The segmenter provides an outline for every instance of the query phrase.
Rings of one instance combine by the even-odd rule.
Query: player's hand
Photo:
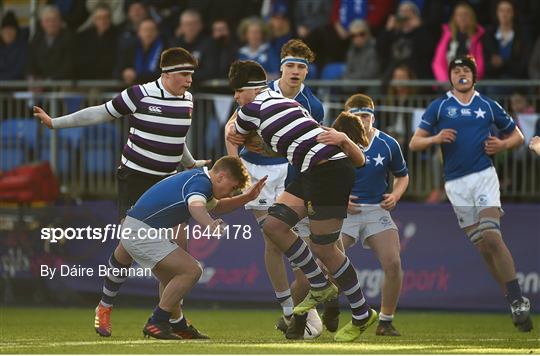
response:
[[[347,141],[347,135],[332,128],[328,128],[323,126],[320,127],[325,131],[321,133],[317,136],[317,142],[324,144],[329,145],[341,146],[343,143]]]
[[[41,108],[37,106],[33,106],[33,116],[40,120],[40,122],[48,127],[48,128],[53,129],[51,117]]]
[[[191,169],[198,168],[202,167],[207,166],[213,161],[211,160],[195,160],[195,162],[192,166],[188,167],[184,167],[189,170]]]
[[[540,155],[540,136],[535,136],[530,140],[529,144],[529,148],[535,152],[539,155]]]
[[[266,175],[255,184],[248,188],[248,190],[244,193],[247,198],[251,201],[257,198],[261,192],[266,183],[268,176],[269,175]]]
[[[237,131],[234,124],[233,124],[229,126],[226,126],[226,140],[230,142],[235,145],[243,145],[246,139],[246,135],[243,135],[237,132]]]
[[[352,201],[359,198],[358,197],[354,195],[350,195],[347,209],[347,212],[352,215],[356,214],[361,213],[360,206],[361,208],[361,204],[359,204]]]
[[[399,200],[395,194],[389,193],[391,194],[383,194],[383,200],[380,204],[381,207],[386,210],[389,211],[393,210],[397,204],[398,200]]]
[[[506,149],[506,145],[505,142],[497,137],[493,136],[489,136],[487,140],[484,142],[485,150],[486,154],[491,155],[493,155]]]
[[[225,228],[228,226],[223,220],[218,218],[211,223],[209,227],[210,229],[210,234],[213,238],[217,238],[218,239],[223,236],[225,232]]]
[[[434,143],[438,144],[449,143],[455,142],[457,133],[457,131],[453,129],[443,129],[435,136],[434,137]]]

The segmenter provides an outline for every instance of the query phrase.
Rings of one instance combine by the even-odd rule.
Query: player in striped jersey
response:
[[[335,341],[350,342],[356,340],[377,318],[377,313],[369,307],[364,297],[353,265],[336,245],[343,220],[346,216],[349,197],[354,180],[354,165],[363,166],[366,160],[359,147],[343,133],[330,129],[323,129],[299,103],[270,90],[266,84],[266,73],[258,63],[251,61],[237,61],[232,64],[229,73],[230,86],[235,90],[235,99],[241,105],[234,128],[227,133],[227,139],[234,144],[243,144],[249,131],[256,131],[268,147],[285,157],[300,173],[286,188],[269,211],[269,215],[263,226],[264,232],[307,277],[311,288],[307,297],[294,308],[294,316],[285,336],[290,339],[303,339],[307,312],[321,302],[336,298],[338,291],[336,286],[330,283],[315,261],[307,244],[290,229],[303,217],[308,216],[310,221],[312,248],[348,298],[352,312],[352,322],[335,334]]]
[[[317,122],[322,123],[324,116],[324,109],[321,102],[313,93],[310,88],[304,85],[304,81],[308,73],[308,65],[316,58],[310,48],[303,41],[296,39],[291,39],[281,48],[281,77],[269,83],[269,88],[281,94],[285,97],[295,100],[304,107]],[[249,151],[245,146],[239,154],[251,177],[252,183],[256,183],[261,178],[268,175],[267,183],[258,199],[247,204],[245,208],[252,211],[261,226],[268,214],[268,208],[274,204],[277,198],[285,189],[286,184],[295,176],[294,170],[285,157],[271,157],[257,152]],[[283,259],[283,252],[265,235],[265,251],[264,256],[267,273],[271,281],[276,297],[282,308],[283,315],[276,324],[277,329],[285,331],[292,315],[294,306],[293,297],[298,304],[305,296],[292,296]],[[294,229],[301,238],[309,238],[309,223],[307,217],[298,223]],[[228,155],[238,155],[238,147],[226,141]],[[227,125],[227,131],[233,127],[237,116],[233,116]],[[319,314],[311,313],[312,317],[316,318]]]
[[[192,84],[192,76],[197,62],[189,52],[182,48],[177,47],[166,50],[161,54],[160,65],[163,74],[157,80],[141,85],[135,85],[126,89],[105,104],[86,108],[71,114],[52,119],[43,109],[34,106],[34,115],[50,129],[86,126],[111,121],[122,117],[128,118],[130,125],[130,133],[122,154],[121,163],[117,173],[119,214],[122,219],[127,211],[146,190],[165,177],[175,173],[177,167],[180,163],[187,168],[201,167],[209,161],[201,160],[194,160],[185,144],[185,138],[190,127],[193,104],[192,94],[187,91]],[[102,298],[96,310],[96,332],[102,336],[111,336],[110,314],[115,297],[127,277],[105,276]],[[108,261],[110,266],[126,271],[133,261],[120,244]],[[177,322],[182,328],[186,323],[183,317]]]

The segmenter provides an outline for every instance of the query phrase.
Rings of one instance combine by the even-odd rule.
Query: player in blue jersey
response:
[[[150,268],[163,287],[158,305],[142,331],[145,335],[161,339],[183,339],[172,328],[169,322],[171,315],[176,312],[184,295],[189,291],[198,280],[202,272],[200,265],[192,256],[173,242],[173,237],[160,233],[187,222],[191,216],[201,227],[201,231],[207,231],[204,236],[211,238],[219,237],[224,231],[225,225],[221,219],[213,219],[208,212],[207,204],[217,198],[212,214],[221,214],[236,209],[257,197],[265,182],[265,177],[243,194],[230,198],[234,191],[245,188],[249,180],[249,176],[241,161],[236,157],[227,156],[218,160],[210,171],[206,168],[186,171],[163,179],[145,192],[128,212],[122,226],[122,236],[129,235],[121,240],[120,244],[138,264],[145,268]],[[157,236],[154,240],[151,236]]]
[[[269,83],[268,87],[272,90],[298,102],[317,122],[322,123],[324,116],[324,109],[321,102],[312,92],[310,88],[304,85],[304,81],[308,73],[308,65],[314,61],[315,57],[310,48],[303,41],[296,39],[291,39],[281,48],[281,77]],[[268,175],[267,184],[257,200],[247,204],[246,208],[252,211],[261,225],[267,217],[269,207],[273,205],[278,197],[285,189],[287,182],[292,180],[296,173],[285,157],[273,157],[249,150],[244,147],[239,154],[248,170],[253,183],[258,181],[262,177]],[[276,298],[282,307],[283,317],[280,317],[276,326],[280,330],[285,331],[292,315],[294,305],[283,259],[283,252],[265,235],[265,263],[267,272],[275,292]],[[308,219],[304,218],[295,226],[295,230],[302,239],[310,236]],[[229,156],[238,154],[238,146],[226,141]],[[227,125],[230,130],[235,121],[235,116]],[[318,319],[316,312],[311,312],[309,318]],[[303,297],[295,301],[300,302]],[[314,323],[318,321],[309,320]]]
[[[406,190],[409,182],[408,169],[398,142],[387,134],[373,127],[374,118],[374,103],[370,97],[362,94],[357,94],[350,97],[345,104],[345,110],[360,118],[368,135],[369,145],[363,149],[366,156],[366,165],[362,168],[356,168],[356,179],[353,187],[347,216],[342,227],[342,240],[345,250],[360,240],[365,248],[371,248],[376,255],[384,271],[384,278],[381,291],[381,306],[376,334],[383,336],[400,336],[392,323],[400,294],[403,273],[401,268],[399,235],[398,230],[390,214]],[[342,132],[351,132],[358,131],[350,120],[336,120],[333,127]],[[392,192],[387,193],[389,184],[389,173],[394,176]]]
[[[452,88],[442,97],[433,101],[428,107],[419,126],[409,144],[410,149],[414,151],[424,150],[435,144],[441,144],[444,162],[445,190],[457,216],[459,225],[479,251],[487,265],[489,272],[499,284],[510,306],[513,323],[520,331],[529,332],[532,328],[529,300],[523,296],[517,279],[513,258],[502,238],[500,226],[500,218],[502,214],[498,177],[490,157],[499,152],[519,146],[524,142],[523,135],[512,119],[498,103],[478,93],[475,89],[477,74],[476,64],[472,56],[460,56],[451,61],[448,70]],[[503,135],[502,139],[491,135],[490,130],[491,125],[495,125]]]
[[[343,220],[346,216],[349,197],[354,180],[354,166],[362,166],[365,162],[364,154],[358,146],[344,134],[332,129],[323,129],[299,103],[267,88],[265,71],[258,63],[251,61],[236,61],[230,67],[229,80],[235,92],[235,99],[241,106],[233,129],[227,133],[227,140],[237,144],[243,144],[251,132],[255,132],[262,138],[264,145],[276,153],[286,157],[299,173],[278,198],[275,204],[268,209],[268,216],[263,226],[264,232],[295,266],[301,269],[309,280],[310,290],[306,298],[293,309],[294,315],[286,333],[287,339],[303,339],[308,312],[318,304],[337,297],[338,288],[330,282],[319,267],[306,243],[293,232],[292,228],[303,218],[308,215],[312,248],[347,297],[352,313],[352,320],[334,335],[334,340],[340,342],[351,342],[357,340],[366,329],[377,320],[377,312],[370,308],[363,294],[354,266],[337,246]]]

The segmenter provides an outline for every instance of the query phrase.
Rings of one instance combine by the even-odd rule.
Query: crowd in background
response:
[[[458,55],[469,53],[476,57],[479,79],[540,79],[540,48],[539,27],[535,22],[540,16],[540,2],[532,0],[471,0],[467,2],[440,0],[384,0],[370,1],[348,0],[145,0],[114,0],[106,1],[49,0],[39,2],[38,25],[33,36],[29,36],[28,27],[22,25],[6,1],[2,10],[0,49],[0,80],[28,79],[121,79],[127,84],[146,82],[159,75],[159,56],[162,50],[174,46],[181,46],[192,52],[200,64],[193,81],[227,78],[229,64],[236,59],[253,59],[262,64],[272,79],[278,76],[280,47],[289,39],[295,37],[303,39],[317,55],[308,78],[335,79],[390,79],[405,74],[409,78],[447,80],[447,62]]]

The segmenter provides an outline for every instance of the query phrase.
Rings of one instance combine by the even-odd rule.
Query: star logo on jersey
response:
[[[383,161],[385,158],[385,157],[380,155],[380,153],[376,156],[378,157],[373,157],[373,159],[376,163],[375,162],[375,166],[382,165],[383,165]]]
[[[484,111],[480,108],[477,108],[479,109],[473,112],[476,114],[476,118],[485,118],[486,111]]]

